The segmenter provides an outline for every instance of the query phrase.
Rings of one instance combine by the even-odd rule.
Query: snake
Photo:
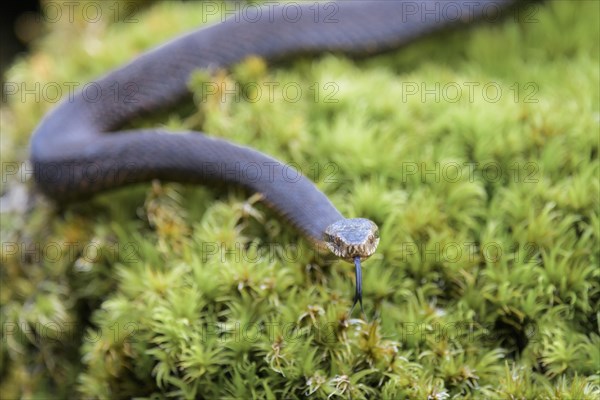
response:
[[[252,193],[257,193],[265,204],[309,240],[318,249],[355,265],[355,291],[351,313],[358,302],[363,311],[361,263],[376,251],[380,238],[377,224],[367,218],[345,218],[323,192],[305,176],[289,179],[290,166],[253,148],[240,145],[196,131],[172,132],[162,128],[122,129],[132,119],[174,106],[189,96],[188,81],[195,70],[216,71],[230,68],[253,55],[271,63],[295,57],[331,53],[360,57],[391,51],[432,33],[486,19],[495,20],[514,0],[438,1],[364,1],[359,0],[321,3],[271,3],[256,7],[252,17],[237,15],[187,33],[138,56],[127,64],[112,71],[94,81],[95,94],[82,89],[60,103],[43,118],[31,136],[30,150],[35,186],[47,196],[60,203],[85,198],[106,190],[155,179],[209,185],[223,184],[242,187]],[[131,97],[132,84],[136,94]],[[253,174],[242,173],[252,169]]]

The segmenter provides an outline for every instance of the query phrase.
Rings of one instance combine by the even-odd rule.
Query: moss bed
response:
[[[1,398],[115,397],[260,398],[501,398],[596,399],[600,396],[599,171],[599,3],[595,1],[547,1],[497,24],[431,37],[396,52],[360,61],[332,55],[267,66],[255,58],[209,79],[201,71],[189,82],[195,98],[177,109],[132,124],[139,126],[162,125],[174,130],[196,129],[254,147],[294,165],[315,181],[347,217],[369,217],[381,226],[380,250],[363,265],[366,320],[348,314],[353,292],[353,269],[348,263],[325,263],[295,230],[242,191],[156,182],[100,195],[89,201],[63,206],[31,193],[32,209],[2,213],[1,330]],[[5,82],[36,84],[87,82],[158,43],[197,26],[203,19],[200,4],[172,2],[135,4],[134,22],[123,16],[87,23],[77,12],[73,23],[66,18],[44,23],[45,36],[4,75]],[[11,94],[2,102],[3,193],[33,188],[25,162],[30,132],[54,104],[50,93],[37,101]],[[279,84],[272,97],[260,92],[269,81]],[[207,81],[224,90],[205,97]]]

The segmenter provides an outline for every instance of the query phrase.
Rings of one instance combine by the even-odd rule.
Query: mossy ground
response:
[[[380,225],[382,238],[378,254],[364,264],[364,296],[368,322],[347,316],[352,297],[353,270],[342,261],[325,266],[293,229],[240,191],[159,183],[128,188],[59,210],[38,198],[33,212],[2,214],[2,397],[112,397],[293,398],[309,395],[318,398],[596,398],[600,395],[599,172],[599,3],[594,1],[549,1],[498,25],[433,37],[397,52],[362,61],[329,55],[267,68],[255,59],[211,80],[232,88],[236,81],[242,85],[240,96],[216,94],[202,101],[206,76],[200,73],[191,81],[197,107],[177,110],[138,124],[163,125],[173,129],[197,129],[251,146],[295,165],[317,183],[347,217],[369,217]],[[136,13],[137,23],[70,23],[65,19],[47,25],[49,31],[36,49],[7,72],[6,82],[88,82],[146,49],[199,24],[199,3],[164,2]],[[11,95],[2,111],[3,165],[25,160],[29,134],[53,104],[47,101],[23,101]],[[289,84],[304,91],[296,102],[293,92],[258,97],[248,82]],[[8,191],[26,177],[3,171],[3,188]]]

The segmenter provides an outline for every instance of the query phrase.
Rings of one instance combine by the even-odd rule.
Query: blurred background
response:
[[[2,7],[2,13],[0,13],[0,71],[2,75],[2,81],[4,81],[4,72],[18,54],[26,51],[32,41],[40,35],[42,28],[40,10],[40,3],[36,0],[24,0],[20,1],[5,2]]]

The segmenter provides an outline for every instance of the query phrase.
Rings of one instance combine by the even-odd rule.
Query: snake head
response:
[[[356,257],[360,257],[360,260],[364,260],[371,256],[376,250],[379,242],[379,233],[377,225],[368,219],[360,218],[354,219],[344,219],[331,224],[326,229],[324,236],[324,240],[327,246],[332,253],[346,261],[353,263]]]

